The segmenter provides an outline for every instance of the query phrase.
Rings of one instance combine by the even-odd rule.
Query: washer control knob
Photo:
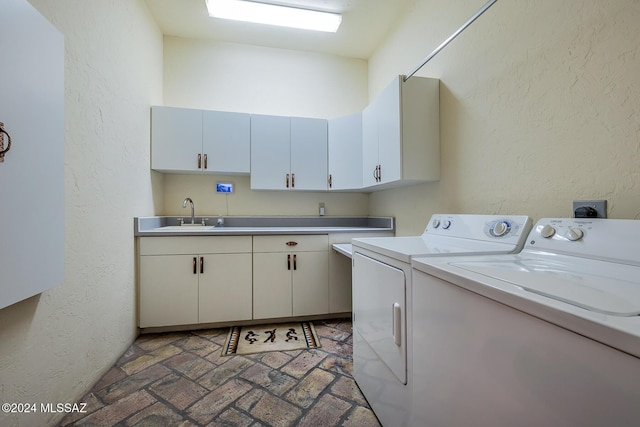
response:
[[[541,236],[544,238],[549,238],[553,236],[556,232],[555,228],[552,226],[548,224],[544,226],[543,226],[540,232]]]
[[[434,219],[432,222],[432,226],[437,229],[440,225],[440,220],[438,219]]]
[[[450,220],[445,220],[442,225],[443,229],[448,229],[450,228],[452,224]]]
[[[492,231],[495,237],[500,237],[507,234],[510,230],[510,225],[508,222],[504,221],[499,221],[493,226]]]
[[[565,235],[568,240],[573,241],[581,240],[584,235],[584,233],[582,229],[578,228],[569,228],[566,233]]]

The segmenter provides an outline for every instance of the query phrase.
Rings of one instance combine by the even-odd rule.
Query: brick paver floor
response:
[[[316,349],[222,357],[220,353],[229,328],[141,335],[118,361],[95,385],[81,401],[87,403],[86,413],[71,414],[61,422],[61,426],[230,426],[255,427],[264,426],[381,427],[352,377],[352,325],[350,319],[313,322],[323,347]]]

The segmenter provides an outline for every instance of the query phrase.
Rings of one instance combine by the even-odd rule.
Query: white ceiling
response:
[[[328,33],[300,30],[210,18],[207,12],[204,0],[145,0],[160,28],[165,35],[189,38],[203,39],[325,53],[367,59],[404,14],[412,0],[271,0],[272,3],[301,6],[306,8],[343,13],[342,23],[337,33]]]

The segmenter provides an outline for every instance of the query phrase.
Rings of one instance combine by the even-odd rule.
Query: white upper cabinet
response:
[[[361,189],[363,176],[362,169],[362,146],[363,136],[362,113],[356,113],[350,115],[328,120],[328,186],[330,190],[354,190]]]
[[[327,131],[327,120],[318,119],[291,117],[291,170],[292,184],[291,188],[294,190],[327,190]]]
[[[151,137],[152,141],[151,152],[152,169],[164,172],[192,172],[201,171],[202,157],[202,110],[153,106],[152,110],[151,125]],[[200,156],[200,167],[198,167],[198,156]]]
[[[0,120],[6,133],[0,133],[0,152],[5,152],[0,164],[0,309],[1,309],[64,283],[65,245],[64,237],[65,187],[64,170],[64,36],[26,0],[3,0],[0,15],[0,51],[2,55],[0,77]],[[29,306],[16,309],[16,313],[31,310]],[[41,300],[37,305],[47,304],[47,300]],[[30,319],[35,313],[24,313]],[[10,322],[11,316],[4,316]]]
[[[356,191],[372,191],[440,179],[439,84],[439,80],[414,76],[404,83],[403,76],[397,76],[362,112],[330,120],[188,109],[169,107],[152,107],[152,169],[164,172],[192,173],[251,174],[251,190]]]
[[[327,164],[327,121],[320,119],[280,117],[282,116],[251,115],[251,188],[255,190],[326,190]]]
[[[402,76],[398,76],[392,83],[387,86],[363,112],[363,150],[362,154],[363,180],[363,187],[370,189],[379,189],[414,183],[440,180],[439,98],[439,80],[414,76],[404,83]]]
[[[250,130],[250,114],[154,106],[152,110],[152,169],[163,172],[200,173],[249,174]]]
[[[287,189],[290,185],[290,121],[289,117],[260,115],[251,115],[251,188],[260,190],[269,189]]]
[[[210,111],[203,111],[203,131],[202,149],[203,155],[207,157],[208,163],[205,170],[226,174],[249,174],[250,170],[250,115],[245,113]]]

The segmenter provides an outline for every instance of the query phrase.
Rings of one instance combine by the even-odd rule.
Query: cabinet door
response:
[[[291,172],[294,183],[291,188],[294,190],[327,190],[327,120],[320,119],[302,118],[293,117],[290,119],[291,139]]]
[[[307,252],[291,253],[294,258],[293,273],[293,316],[307,315],[324,314],[329,313],[328,259],[328,251],[321,252]]]
[[[362,135],[363,139],[362,156],[362,181],[363,187],[373,186],[377,184],[375,177],[378,164],[378,136],[377,101],[376,99],[363,110],[362,117]]]
[[[2,53],[0,77],[0,121],[11,136],[12,144],[0,167],[0,309],[64,283],[65,257],[64,230],[65,199],[64,194],[64,121],[64,36],[26,0],[3,0],[0,9],[0,49]],[[3,150],[8,148],[8,137],[3,134]]]
[[[252,262],[250,253],[243,253],[239,254],[221,254],[201,255],[203,266],[198,265],[200,274],[199,281],[199,323],[245,320],[252,319]]]
[[[290,121],[288,117],[258,115],[251,115],[251,189],[287,189],[286,182],[286,177],[290,172]]]
[[[151,127],[151,169],[168,172],[179,172],[200,171],[198,164],[198,156],[202,154],[202,110],[154,106],[152,110]]]
[[[140,304],[139,323],[140,327],[155,327],[177,325],[194,324],[198,323],[198,273],[194,271],[193,260],[198,257],[189,255],[154,255],[154,256],[140,256],[140,293],[139,298]]]
[[[253,258],[253,319],[261,319],[292,316],[292,312],[291,263],[289,259],[290,254],[286,253],[254,253]]]
[[[381,92],[376,101],[377,105],[376,115],[378,122],[378,152],[380,168],[380,179],[379,183],[384,183],[396,181],[402,179],[401,168],[401,159],[402,149],[401,144],[400,113],[400,77],[398,77]]]
[[[203,156],[207,156],[207,164],[203,166],[203,171],[228,174],[248,174],[250,170],[250,115],[242,113],[213,111],[203,111]]]
[[[328,160],[329,186],[329,190],[361,189],[362,185],[362,161],[363,139],[362,133],[363,129],[362,120],[362,113],[358,113],[330,120],[328,122]]]

